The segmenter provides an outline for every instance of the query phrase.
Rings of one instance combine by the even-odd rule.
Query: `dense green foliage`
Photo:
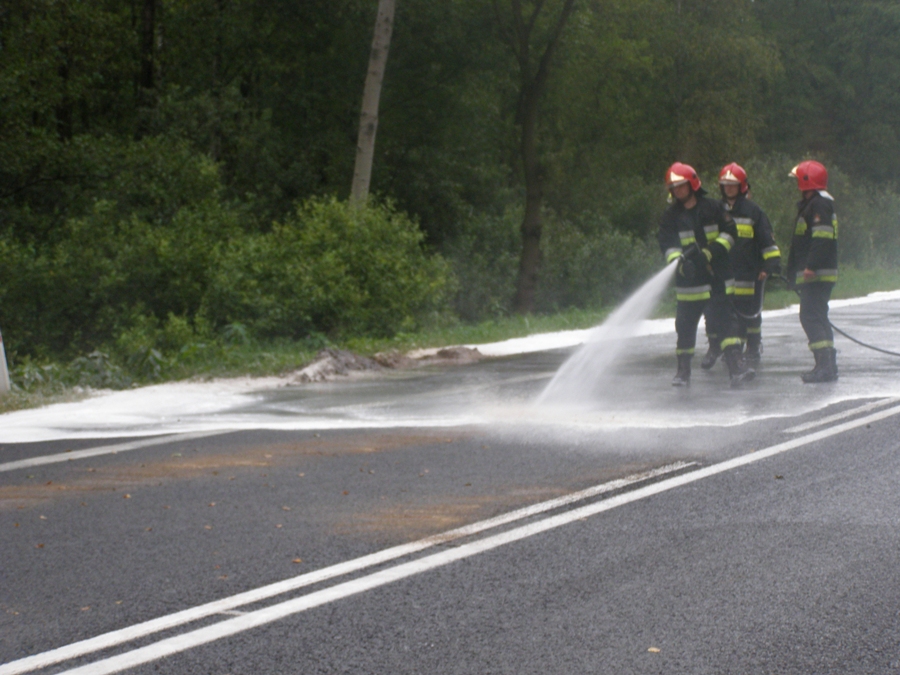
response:
[[[311,345],[348,336],[385,337],[449,320],[478,321],[510,313],[519,251],[524,189],[518,140],[523,71],[504,39],[511,18],[509,0],[399,0],[381,107],[370,205],[354,209],[346,204],[352,176],[360,101],[377,2],[373,0],[93,0],[11,0],[0,9],[0,325],[15,367],[57,360],[87,359],[78,367],[150,379],[176,364],[220,354],[246,340],[298,340]],[[543,174],[543,263],[535,304],[538,312],[605,306],[619,299],[661,264],[651,238],[666,199],[659,177],[675,158],[695,165],[712,185],[719,165],[738,160],[750,171],[754,196],[771,215],[782,246],[788,243],[797,191],[785,175],[801,159],[812,156],[828,164],[841,220],[841,259],[861,267],[894,266],[900,258],[900,99],[900,8],[890,0],[578,0],[555,53],[536,133]],[[563,0],[545,0],[546,17]],[[523,0],[526,15],[537,3]]]
[[[245,324],[259,337],[302,338],[318,331],[333,336],[362,335],[387,336],[399,330],[412,330],[424,314],[441,311],[449,280],[445,264],[440,258],[426,256],[421,246],[422,233],[414,223],[390,206],[361,208],[332,200],[305,203],[284,225],[276,224],[271,231],[240,238],[226,245],[216,257],[213,274],[200,313],[214,325]]]

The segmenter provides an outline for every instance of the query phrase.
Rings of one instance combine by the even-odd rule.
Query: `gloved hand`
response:
[[[775,257],[764,262],[763,266],[763,270],[768,277],[776,277],[781,275],[781,267],[780,258]]]
[[[683,277],[688,278],[693,278],[696,274],[697,269],[692,259],[682,256],[678,269],[678,274]]]
[[[683,249],[682,258],[682,262],[679,268],[679,272],[686,277],[693,277],[702,266],[708,266],[712,256],[711,252],[705,248],[701,249],[695,241]]]

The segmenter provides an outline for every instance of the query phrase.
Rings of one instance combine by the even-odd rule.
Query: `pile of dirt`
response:
[[[293,378],[294,383],[322,382],[332,379],[336,376],[345,376],[353,372],[381,371],[384,367],[374,360],[356,354],[346,350],[328,348],[320,351],[311,363],[296,373]]]
[[[419,358],[413,358],[406,354],[396,351],[378,353],[372,358],[364,357],[349,351],[330,348],[321,350],[310,364],[295,373],[291,379],[291,383],[304,383],[328,381],[341,376],[382,371],[386,369],[396,370],[438,365],[463,365],[479,361],[485,357],[475,348],[457,347],[449,347]]]
[[[402,352],[396,350],[392,350],[388,352],[381,352],[374,355],[373,358],[376,362],[385,368],[392,369],[403,369],[415,367],[417,360]]]
[[[479,361],[486,357],[476,348],[458,347],[451,347],[438,350],[434,355],[429,356],[425,356],[416,360],[418,365],[430,365],[453,364],[460,365],[474,363]]]

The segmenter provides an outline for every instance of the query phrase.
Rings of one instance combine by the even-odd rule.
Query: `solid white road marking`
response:
[[[236,608],[415,553],[437,545],[452,541],[533,516],[637,483],[694,466],[694,462],[678,462],[615,480],[557,498],[525,507],[499,516],[406,544],[394,547],[219,600],[104,634],[39,654],[0,665],[0,675],[17,675],[98,651]]]
[[[382,571],[258,610],[112,657],[62,672],[57,675],[105,675],[118,672],[264,625],[288,616],[476,555],[597,514],[636,501],[795,449],[900,413],[900,405],[881,412],[818,432],[659,482],[492,536],[389,568]]]
[[[783,430],[783,433],[797,433],[828,424],[865,412],[889,405],[897,403],[900,399],[896,398],[886,398],[829,416],[824,417],[816,420]]]
[[[232,430],[218,430],[161,436],[118,444],[108,445],[68,452],[42,456],[0,464],[0,472],[10,471],[44,465],[71,461],[79,459],[123,452],[169,443],[174,443],[228,433]]]

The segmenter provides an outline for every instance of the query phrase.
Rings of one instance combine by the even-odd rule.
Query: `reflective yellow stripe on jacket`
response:
[[[820,269],[818,270],[813,270],[816,276],[809,281],[806,281],[802,270],[797,272],[795,279],[796,284],[812,283],[817,282],[836,282],[838,277],[838,269]]]
[[[736,296],[753,296],[755,293],[755,287],[756,285],[754,281],[745,281],[737,280],[735,283],[735,289],[734,291]]]
[[[711,285],[709,284],[692,287],[676,287],[676,299],[679,301],[696,301],[709,300],[711,293]]]
[[[749,218],[742,218],[736,217],[734,219],[736,226],[739,239],[740,238],[747,238],[752,239],[754,236],[753,220]]]
[[[693,243],[696,243],[696,239],[693,230],[689,230],[687,231],[680,231],[679,234],[680,241],[683,248],[688,246]]]

